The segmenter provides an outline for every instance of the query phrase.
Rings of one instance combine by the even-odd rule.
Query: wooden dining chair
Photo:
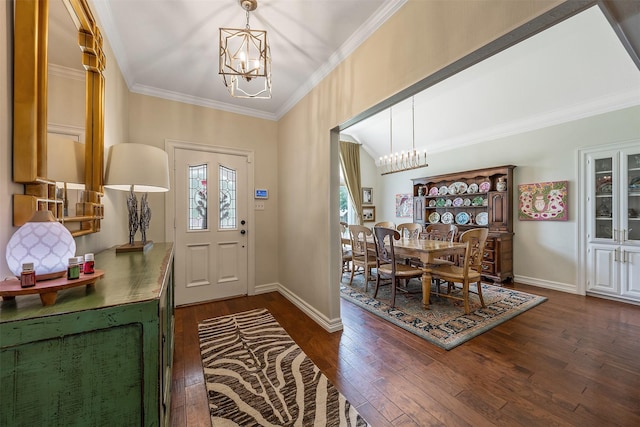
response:
[[[391,294],[391,298],[390,307],[395,307],[396,290],[398,289],[400,280],[408,280],[412,278],[421,278],[423,273],[422,269],[413,267],[409,265],[398,263],[395,257],[394,240],[400,240],[400,233],[396,230],[383,227],[374,227],[374,231],[376,254],[376,286],[374,296],[376,299],[379,288],[381,279],[386,278],[390,278]]]
[[[382,227],[394,229],[396,228],[395,223],[394,223],[390,221],[383,221],[375,224],[374,227]]]
[[[422,231],[422,225],[418,223],[402,223],[397,226],[397,230],[399,231],[401,237],[416,238],[419,236]]]
[[[425,266],[425,271],[431,274],[433,278],[441,280],[448,283],[448,289],[447,294],[440,293],[440,286],[436,286],[436,295],[464,301],[464,309],[466,314],[470,314],[470,304],[469,300],[470,284],[475,283],[477,287],[477,292],[482,307],[486,307],[482,294],[481,274],[482,268],[482,261],[488,232],[488,228],[476,228],[463,232],[460,236],[459,241],[467,244],[463,258],[459,260],[461,265],[449,264],[429,265]],[[452,290],[458,282],[462,285],[461,289],[462,297],[452,292]]]
[[[456,239],[458,232],[458,227],[454,224],[450,224],[437,223],[433,224],[429,224],[425,229],[425,233],[422,234],[422,237],[431,240],[449,241],[452,242]]]
[[[369,281],[373,280],[371,272],[371,269],[376,267],[376,261],[375,252],[367,248],[367,237],[371,241],[372,232],[370,228],[359,225],[349,225],[348,227],[350,236],[352,256],[352,265],[349,285],[351,285],[355,274],[364,274],[364,290],[367,291]],[[363,272],[359,272],[360,268]]]
[[[419,238],[429,240],[433,240],[454,242],[458,232],[458,227],[454,224],[446,224],[438,223],[436,224],[430,224],[419,234]],[[450,255],[446,257],[433,259],[433,264],[452,264],[455,262]],[[408,259],[410,264],[416,267],[422,267],[423,263],[417,258]]]
[[[422,225],[418,223],[402,223],[397,226],[397,229],[400,234],[401,238],[405,237],[413,239],[417,239],[422,231]],[[419,259],[415,258],[399,256],[398,259],[401,263],[409,264],[414,261],[419,261]],[[420,266],[415,263],[414,266]]]
[[[340,236],[341,240],[342,260],[342,273],[346,272],[351,271],[352,253],[349,234],[348,229],[348,223],[340,221]]]

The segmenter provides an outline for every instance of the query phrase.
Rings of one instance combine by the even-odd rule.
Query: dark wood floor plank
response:
[[[640,307],[613,301],[564,293],[517,284],[513,288],[548,297],[548,301],[496,327],[450,351],[444,350],[346,301],[340,301],[344,331],[329,334],[279,293],[231,299],[177,309],[171,407],[171,424],[177,427],[210,426],[197,334],[197,323],[208,318],[264,307],[270,310],[278,321],[328,378],[373,426],[454,426],[475,425],[528,426],[640,426]]]

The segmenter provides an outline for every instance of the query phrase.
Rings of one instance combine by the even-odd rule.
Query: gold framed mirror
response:
[[[100,200],[103,194],[104,118],[104,72],[106,60],[102,48],[102,36],[86,0],[20,0],[15,3],[14,40],[14,94],[13,181],[24,184],[24,194],[13,194],[13,226],[23,225],[36,210],[50,210],[56,219],[65,224],[75,236],[92,233],[100,231],[100,221],[105,213]],[[63,200],[59,198],[55,182],[49,177],[47,164],[48,132],[48,37],[50,1],[60,2],[66,7],[77,32],[77,41],[80,53],[78,57],[85,71],[84,170],[84,189],[81,200],[76,203],[75,216],[64,216]]]

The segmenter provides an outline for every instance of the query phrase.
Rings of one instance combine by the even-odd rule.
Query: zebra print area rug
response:
[[[211,418],[213,426],[367,426],[366,422],[302,351],[266,309],[259,309],[206,320],[199,324],[200,347]]]

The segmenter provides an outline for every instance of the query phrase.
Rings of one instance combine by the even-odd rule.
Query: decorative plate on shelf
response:
[[[463,199],[460,197],[458,197],[453,200],[453,206],[455,207],[459,207],[463,205]]]
[[[480,184],[479,187],[480,192],[485,193],[489,191],[490,191],[491,186],[489,181],[485,181]]]
[[[456,223],[460,225],[463,225],[468,223],[470,219],[470,217],[468,213],[464,212],[460,212],[456,215],[455,219]]]
[[[452,201],[451,199],[447,199],[445,202],[445,207],[449,207],[452,206]]]
[[[463,205],[466,206],[471,206],[472,202],[471,203],[471,199],[467,198],[466,197],[463,201]]]
[[[438,195],[447,195],[448,193],[448,187],[443,185],[439,189]]]
[[[446,211],[440,218],[443,224],[449,224],[453,223],[454,219],[454,215],[450,212]]]
[[[428,218],[430,223],[438,223],[440,219],[440,217],[439,213],[435,212],[432,212],[429,216]]]
[[[437,203],[435,199],[431,199],[429,202],[428,206],[431,207],[436,207],[436,203]]]
[[[629,190],[633,192],[637,192],[640,191],[640,176],[639,176],[630,180],[629,185]]]
[[[445,199],[441,198],[439,198],[438,200],[437,198],[436,206],[439,207],[444,207],[445,205]]]
[[[488,224],[488,213],[486,212],[481,212],[477,214],[475,220],[477,225],[484,226]]]
[[[466,183],[462,182],[453,182],[448,188],[449,194],[461,194],[466,192],[468,187]]]
[[[470,183],[472,184],[469,184],[467,191],[468,194],[478,193],[479,189],[478,184],[474,183]]]
[[[471,203],[472,206],[481,206],[483,203],[484,198],[480,196],[474,197]]]
[[[611,194],[612,192],[612,177],[609,175],[601,177],[597,180],[596,185],[596,193],[601,194]]]
[[[429,189],[429,194],[430,196],[434,196],[438,195],[438,188],[434,186],[435,187],[431,187],[430,191]]]

